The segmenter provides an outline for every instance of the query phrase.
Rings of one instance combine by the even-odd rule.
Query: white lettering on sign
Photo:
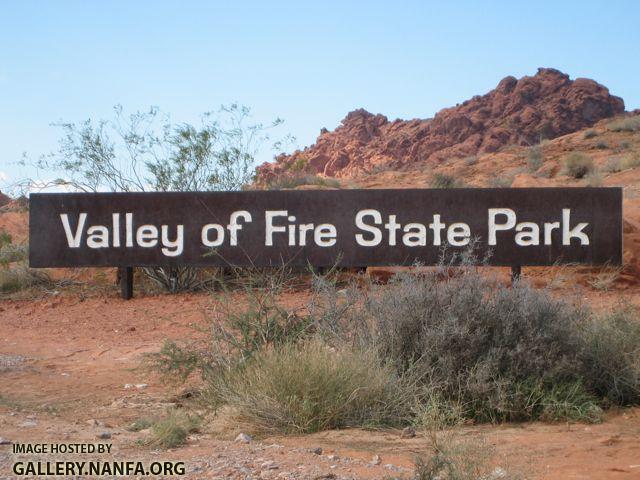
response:
[[[179,257],[185,250],[185,228],[183,224],[172,225],[135,222],[134,213],[130,212],[108,214],[112,224],[91,223],[87,212],[70,215],[66,213],[60,214],[61,226],[69,248],[76,249],[86,246],[91,249],[120,248],[158,248],[166,257]],[[382,213],[378,210],[368,208],[357,211],[354,220],[355,232],[352,238],[359,247],[391,246],[408,247],[442,246],[463,247],[470,244],[473,234],[468,223],[458,221],[452,222],[438,213],[431,214],[423,223],[394,214]],[[555,238],[563,246],[590,246],[590,239],[586,231],[589,224],[585,222],[572,223],[570,208],[559,209],[557,218],[544,222],[533,222],[529,219],[521,219],[516,211],[510,208],[488,208],[487,213],[487,242],[489,246],[510,242],[521,247],[552,245]],[[335,247],[338,243],[339,233],[336,225],[329,223],[307,223],[300,212],[293,216],[289,210],[264,210],[264,246],[269,247],[277,246],[298,247],[315,246],[324,248]],[[230,212],[228,223],[207,223],[202,226],[194,226],[200,234],[200,245],[209,248],[226,246],[241,248],[243,237],[250,236],[255,242],[256,226],[251,226],[254,216],[247,209]]]
[[[514,240],[517,245],[522,246],[540,245],[540,226],[535,223],[526,221],[517,223],[516,211],[506,208],[493,208],[489,209],[488,228],[488,245],[493,246],[497,245],[497,233],[515,230]],[[562,209],[562,222],[543,222],[543,239],[544,245],[552,245],[552,231],[561,227],[562,233],[562,246],[570,246],[573,239],[579,240],[579,244],[587,247],[590,243],[588,235],[582,231],[589,225],[585,222],[579,223],[572,227],[571,224],[571,210],[567,208]]]
[[[141,225],[134,229],[132,213],[126,213],[124,233],[126,247],[138,246],[144,248],[154,248],[160,243],[162,252],[165,256],[174,257],[181,255],[184,249],[184,226],[180,225],[170,228],[176,232],[172,236],[168,225],[161,225],[159,231],[157,226],[148,224]],[[78,214],[75,229],[71,227],[70,219],[68,214],[59,214],[69,248],[80,248],[86,233],[86,247],[93,249],[99,249],[112,247],[116,248],[120,247],[120,215],[116,213],[112,215],[112,226],[98,224],[89,226],[85,229],[87,221],[87,212]]]
[[[420,223],[409,223],[404,226],[397,222],[397,215],[389,215],[386,222],[383,226],[386,231],[386,244],[395,247],[398,243],[398,231],[402,230],[401,242],[405,247],[427,246],[427,225]],[[356,243],[361,246],[370,247],[381,245],[385,237],[382,229],[375,226],[383,223],[382,215],[378,210],[366,209],[358,212],[355,219],[355,224],[358,229],[367,233],[357,233],[355,237]],[[433,221],[428,226],[432,231],[432,245],[438,246],[442,244],[441,232],[446,229],[447,241],[450,246],[464,246],[470,244],[471,232],[468,223],[456,222],[448,226],[442,222],[439,213],[432,216]]]
[[[336,225],[325,223],[316,226],[314,223],[306,224],[296,224],[297,217],[289,214],[288,210],[277,210],[273,211],[265,211],[265,246],[274,246],[274,235],[280,233],[286,233],[287,243],[288,246],[306,246],[308,241],[306,232],[313,231],[313,242],[320,247],[330,247],[336,245],[337,233]],[[276,223],[280,217],[285,218],[288,224]],[[281,218],[278,221],[283,222]]]

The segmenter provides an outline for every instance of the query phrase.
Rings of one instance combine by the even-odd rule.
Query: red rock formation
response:
[[[542,138],[553,138],[593,125],[596,121],[624,112],[624,103],[621,98],[610,95],[608,89],[592,80],[580,78],[572,81],[568,75],[553,69],[540,68],[535,76],[518,79],[510,76],[501,80],[496,88],[483,96],[476,96],[457,106],[440,110],[433,119],[397,120],[390,122],[384,115],[375,115],[361,109],[349,113],[334,132],[323,129],[315,144],[293,154],[277,156],[275,163],[265,163],[257,169],[258,184],[265,184],[275,178],[295,172],[300,172],[347,178],[382,169],[401,169],[406,166],[496,151],[506,145],[527,145],[536,143]]]
[[[6,205],[11,202],[11,197],[8,196],[4,194],[0,191],[0,207]]]

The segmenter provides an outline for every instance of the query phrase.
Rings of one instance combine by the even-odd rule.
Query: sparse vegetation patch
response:
[[[430,187],[439,189],[460,188],[464,186],[464,183],[452,175],[448,174],[440,173],[436,173],[432,178],[430,182]]]
[[[614,132],[635,132],[640,130],[640,115],[630,117],[626,117],[612,122],[607,125],[608,129]]]
[[[242,421],[264,431],[305,432],[350,426],[409,425],[432,429],[472,420],[478,422],[535,420],[599,422],[603,409],[612,406],[640,403],[640,324],[633,310],[596,314],[521,283],[509,288],[464,266],[454,277],[443,267],[427,273],[398,275],[387,285],[370,284],[365,288],[355,284],[345,289],[326,277],[316,277],[313,298],[302,311],[292,311],[277,303],[277,294],[257,304],[273,303],[268,310],[257,309],[254,300],[214,326],[211,342],[200,347],[175,345],[162,354],[170,356],[177,365],[185,361],[189,372],[200,370],[211,406],[230,405]],[[274,337],[264,332],[281,332]]]
[[[572,152],[565,157],[564,162],[565,171],[567,175],[576,179],[580,179],[584,177],[592,171],[594,167],[593,160],[589,155],[579,152]]]

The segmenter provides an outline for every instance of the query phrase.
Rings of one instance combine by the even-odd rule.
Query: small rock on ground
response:
[[[412,427],[405,427],[402,431],[401,437],[404,438],[413,438],[416,436],[416,432],[414,428]]]
[[[235,438],[235,442],[244,443],[248,444],[249,443],[252,441],[252,438],[248,435],[244,433],[239,433],[237,437]]]

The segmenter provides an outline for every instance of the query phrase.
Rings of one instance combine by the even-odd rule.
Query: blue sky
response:
[[[361,107],[394,118],[429,118],[441,109],[492,89],[504,75],[533,75],[539,66],[555,67],[575,77],[590,77],[608,86],[613,94],[623,97],[628,109],[640,108],[640,63],[636,60],[640,39],[640,1],[432,2],[341,2],[87,1],[22,1],[4,2],[0,14],[0,189],[33,172],[13,165],[25,151],[34,156],[55,149],[60,132],[48,124],[59,120],[72,121],[110,117],[114,103],[132,111],[158,105],[177,121],[196,122],[202,112],[236,101],[251,107],[257,120],[268,121],[279,116],[286,121],[281,131],[296,136],[298,147],[312,143],[322,127],[335,128],[348,111]],[[264,151],[258,161],[270,160],[270,151]]]

